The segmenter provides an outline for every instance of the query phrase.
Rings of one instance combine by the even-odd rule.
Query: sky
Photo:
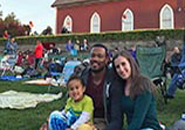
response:
[[[53,29],[53,33],[55,33],[56,13],[56,8],[51,7],[55,0],[0,0],[0,9],[3,13],[3,18],[4,18],[9,14],[11,14],[11,12],[14,12],[17,20],[18,18],[22,25],[23,24],[29,24],[30,21],[32,21],[34,25],[33,29],[32,27],[32,32],[37,31],[39,34],[45,29],[49,26]]]

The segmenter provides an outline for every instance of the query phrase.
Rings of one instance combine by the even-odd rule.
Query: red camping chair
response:
[[[44,42],[42,43],[43,47],[47,50],[48,50],[52,49],[50,48],[52,44],[54,46],[57,44],[54,42]]]

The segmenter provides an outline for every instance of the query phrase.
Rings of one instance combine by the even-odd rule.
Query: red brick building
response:
[[[97,32],[114,31],[128,31],[136,29],[168,29],[183,28],[185,25],[185,0],[56,0],[51,7],[56,7],[56,33],[61,33],[61,29],[65,26],[69,31],[74,32],[94,32],[99,33]]]

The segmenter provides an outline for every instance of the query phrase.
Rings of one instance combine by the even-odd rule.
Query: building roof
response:
[[[115,0],[57,0],[50,6],[54,7],[58,7],[71,6],[82,4],[86,4],[95,3],[107,1],[117,1]]]

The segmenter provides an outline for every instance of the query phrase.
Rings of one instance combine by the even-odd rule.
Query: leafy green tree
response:
[[[16,20],[16,17],[14,13],[12,12],[10,15],[9,13],[7,17],[5,17],[4,21],[6,25],[8,25],[12,23],[19,25],[21,25],[21,24],[17,18]]]
[[[0,23],[2,20],[3,12],[0,10]],[[1,4],[0,6],[1,8]]]
[[[25,32],[30,32],[31,30],[30,28],[26,27],[24,26],[26,25],[22,25],[20,21],[18,20],[20,19],[17,19],[15,14],[12,12],[12,13],[7,15],[4,19],[0,20],[0,36],[2,36],[5,30],[8,30],[8,33],[11,35],[16,36],[20,36],[25,35]]]
[[[3,14],[1,10],[0,13],[0,19],[2,19]]]

